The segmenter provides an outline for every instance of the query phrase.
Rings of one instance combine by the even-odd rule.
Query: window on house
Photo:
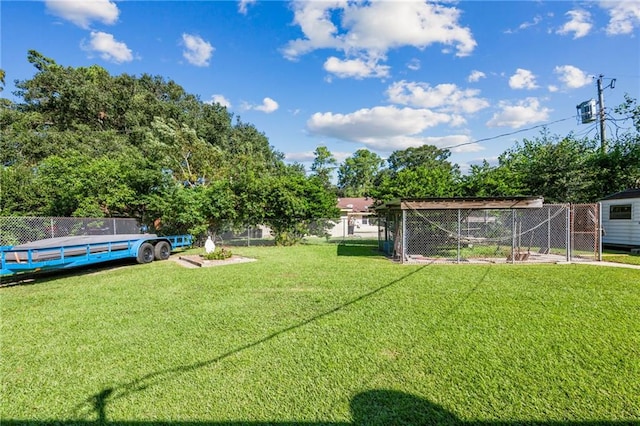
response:
[[[627,219],[631,219],[631,215],[632,205],[630,204],[626,204],[622,205],[611,205],[610,207],[609,220]]]
[[[367,217],[363,217],[362,220],[362,224],[364,225],[368,225],[368,219]]]

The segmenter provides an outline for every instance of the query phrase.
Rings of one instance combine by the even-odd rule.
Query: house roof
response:
[[[630,188],[623,191],[609,195],[601,200],[605,201],[603,200],[625,199],[640,198],[640,188]]]
[[[342,210],[356,213],[363,212],[368,212],[370,207],[372,207],[375,201],[371,198],[359,197],[354,198],[339,198],[338,201],[337,206]]]
[[[468,209],[511,209],[534,208],[541,208],[543,204],[543,197],[531,197],[517,196],[515,197],[469,197],[435,198],[399,199],[388,202],[377,208],[377,210],[419,210],[457,209],[461,208]]]

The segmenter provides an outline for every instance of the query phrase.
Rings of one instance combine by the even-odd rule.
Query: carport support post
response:
[[[406,245],[406,231],[407,227],[406,220],[406,210],[402,210],[402,255],[401,253],[402,259],[402,263],[405,263],[406,253],[407,250]]]

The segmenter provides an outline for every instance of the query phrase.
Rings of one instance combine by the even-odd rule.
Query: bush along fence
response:
[[[575,205],[544,205],[539,208],[521,208],[479,209],[457,208],[437,209],[416,207],[409,203],[397,208],[385,209],[380,220],[381,226],[379,246],[387,255],[403,263],[440,262],[487,262],[491,263],[540,262],[564,262],[590,260],[601,260],[601,220],[599,204]]]

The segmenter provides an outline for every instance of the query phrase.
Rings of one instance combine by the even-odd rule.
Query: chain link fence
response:
[[[495,263],[579,261],[579,260],[600,260],[600,223],[599,206],[595,205],[546,205],[541,208],[529,209],[461,209],[419,210],[411,209],[391,212],[389,216],[381,220],[381,237],[378,247],[388,255],[404,263],[435,262],[486,262]]]
[[[13,246],[43,239],[71,236],[100,235],[136,234],[141,233],[141,227],[136,219],[126,218],[83,218],[61,217],[0,217],[0,246]]]
[[[602,235],[601,218],[601,204],[577,204],[571,206],[571,256],[573,260],[578,260],[582,259],[589,260],[601,260],[601,247],[602,243],[601,239]]]
[[[561,204],[532,209],[456,209],[391,211],[388,216],[352,222],[349,218],[318,221],[324,234],[316,238],[337,241],[348,239],[378,240],[379,249],[389,256],[404,263],[431,262],[548,262],[594,260],[601,260],[600,209],[598,204],[565,205]],[[138,234],[144,230],[136,219],[122,218],[13,217],[0,217],[0,246],[11,246],[48,238],[82,235]],[[249,226],[237,231],[230,231],[214,236],[216,244],[237,246],[274,245],[274,237],[269,228],[264,226]],[[206,236],[194,242],[196,246],[204,246]]]

